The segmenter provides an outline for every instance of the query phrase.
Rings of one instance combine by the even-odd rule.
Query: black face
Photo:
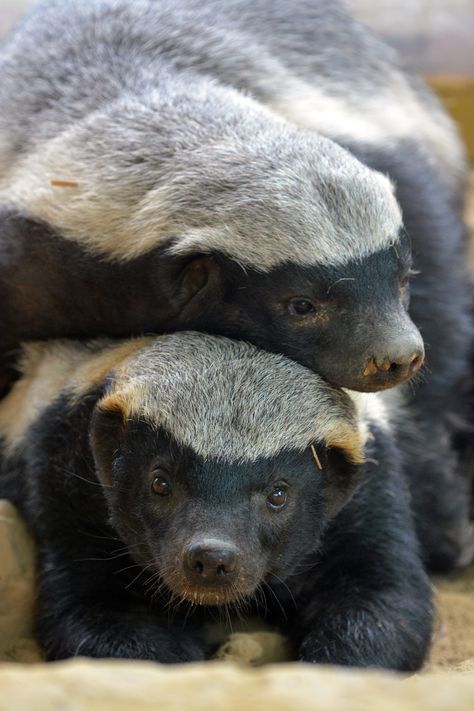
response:
[[[391,248],[340,268],[301,267],[288,263],[265,274],[249,269],[245,271],[233,261],[222,256],[169,256],[169,243],[128,262],[111,262],[91,255],[47,226],[13,213],[0,213],[3,251],[10,258],[1,264],[0,298],[0,387],[7,387],[15,373],[11,366],[19,343],[24,340],[59,337],[88,338],[105,335],[126,337],[155,332],[160,333],[188,329],[208,332],[248,340],[265,349],[285,354],[323,376],[333,384],[366,391],[383,389],[407,380],[422,365],[423,345],[420,335],[407,314],[410,249],[404,236]],[[48,270],[41,268],[47,262]]]
[[[219,605],[252,596],[260,584],[286,578],[293,573],[307,556],[315,552],[325,523],[349,497],[356,483],[358,468],[348,463],[340,452],[318,446],[318,454],[323,470],[319,469],[310,449],[303,453],[287,452],[273,459],[243,464],[230,464],[211,460],[205,461],[188,450],[179,449],[165,434],[155,431],[144,422],[128,424],[125,432],[114,414],[100,412],[95,418],[92,431],[93,449],[110,511],[112,524],[136,561],[144,566],[154,581],[149,594],[164,587],[176,596],[202,605]]]
[[[228,260],[215,258],[213,262],[221,277],[204,286],[183,311],[183,317],[192,327],[236,338],[244,338],[267,350],[282,353],[315,371],[334,385],[364,391],[375,391],[391,387],[410,378],[422,364],[424,357],[423,341],[407,312],[409,299],[410,251],[407,239],[403,238],[392,247],[341,267],[301,267],[286,264],[265,274],[243,269]]]

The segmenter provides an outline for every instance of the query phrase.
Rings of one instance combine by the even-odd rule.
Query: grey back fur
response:
[[[396,240],[402,219],[389,180],[358,162],[331,139],[355,138],[360,143],[387,145],[414,136],[435,167],[443,163],[443,176],[454,185],[463,169],[460,149],[452,126],[435,102],[403,75],[390,51],[350,18],[339,3],[332,0],[283,2],[279,0],[91,0],[79,3],[44,0],[38,3],[3,47],[0,56],[0,205],[12,207],[55,226],[65,237],[77,241],[89,250],[118,259],[130,259],[162,244],[175,253],[220,251],[243,263],[265,270],[289,260],[304,264],[338,264],[376,252]],[[54,180],[71,181],[76,187],[52,186]]]

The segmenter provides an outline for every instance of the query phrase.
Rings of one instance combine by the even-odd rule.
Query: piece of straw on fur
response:
[[[316,449],[312,443],[310,446],[310,448],[312,453],[319,470],[322,470],[323,468],[320,461],[316,451]]]
[[[79,183],[77,181],[73,181],[58,179],[51,179],[49,184],[53,187],[63,187],[72,188],[79,187]]]

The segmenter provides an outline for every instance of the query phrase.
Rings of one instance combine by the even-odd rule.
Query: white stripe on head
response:
[[[278,86],[273,99],[269,102],[270,108],[294,123],[337,141],[348,141],[362,146],[389,147],[394,150],[398,142],[414,140],[428,162],[442,179],[450,183],[464,175],[464,153],[454,122],[434,103],[428,107],[421,101],[402,74],[387,69],[386,86],[374,86],[373,92],[351,92],[349,85],[343,95],[331,94],[327,87],[319,87],[294,77]]]
[[[207,103],[229,113],[218,141],[215,135],[192,135],[193,126],[157,127],[149,116],[151,107],[129,98],[72,126],[55,138],[39,144],[10,169],[0,182],[0,201],[56,228],[63,236],[112,259],[130,260],[172,240],[171,254],[220,252],[242,263],[265,271],[288,261],[304,265],[338,265],[370,255],[397,240],[402,217],[389,179],[369,169],[334,142],[283,122],[255,102],[232,91],[210,88]],[[235,128],[236,116],[242,118],[239,130]],[[73,185],[54,184],[54,181],[71,181]],[[173,160],[163,160],[161,156],[173,153]]]
[[[365,431],[361,429],[349,398],[340,390],[332,388],[314,373],[282,356],[261,351],[247,343],[190,332],[162,337],[136,353],[115,369],[113,378],[99,407],[106,409],[121,409],[124,419],[139,418],[167,431],[179,444],[190,448],[199,456],[230,461],[252,461],[275,456],[284,449],[305,450],[315,441],[343,449],[348,457],[356,462],[362,462]]]
[[[190,447],[197,455],[231,461],[253,461],[261,457],[273,457],[284,449],[303,450],[316,442],[342,449],[348,458],[357,463],[363,461],[363,450],[367,433],[366,423],[343,391],[331,387],[317,375],[283,356],[265,352],[245,342],[191,332],[181,332],[176,334],[115,342],[102,339],[86,342],[62,340],[28,344],[24,348],[21,377],[0,404],[0,435],[7,453],[12,454],[22,446],[29,428],[59,396],[66,396],[65,407],[75,405],[107,380],[106,393],[98,405],[102,408],[121,409],[124,418],[145,418],[152,426],[165,429],[180,445]]]

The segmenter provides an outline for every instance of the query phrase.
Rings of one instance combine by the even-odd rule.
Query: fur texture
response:
[[[13,140],[4,142],[4,164],[10,165],[17,151],[54,136],[128,92],[131,100],[156,84],[156,76],[186,76],[199,87],[200,78],[243,92],[279,115],[336,140],[354,137],[362,143],[381,145],[417,135],[425,156],[439,168],[447,183],[456,182],[463,170],[462,153],[453,125],[424,87],[403,73],[395,54],[351,18],[340,2],[299,0],[290,7],[284,2],[233,0],[224,4],[214,0],[203,3],[196,0],[141,0],[137,2],[98,0],[83,6],[66,7],[57,0],[39,2],[4,49],[2,73],[5,97],[13,112],[3,118]],[[59,73],[45,70],[51,65],[62,68]],[[201,127],[198,112],[195,122],[196,130]],[[22,118],[14,122],[8,119],[12,114]],[[55,177],[76,178],[69,174]]]
[[[42,381],[49,363],[53,380],[60,362],[71,362],[72,382],[59,384],[13,447],[0,446],[0,496],[8,496],[20,507],[35,535],[39,548],[37,633],[49,660],[77,655],[150,659],[166,663],[202,660],[214,654],[206,630],[219,609],[226,609],[227,619],[257,614],[286,633],[296,658],[309,662],[415,670],[421,666],[429,645],[432,621],[431,589],[420,560],[397,450],[388,430],[379,427],[370,408],[358,415],[348,395],[331,389],[315,375],[282,357],[258,352],[253,346],[190,333],[131,343],[128,354],[122,346],[67,344],[36,346],[25,363],[25,378],[34,384],[27,363]],[[371,435],[364,448],[367,463],[354,464],[354,440],[363,446],[362,433],[368,426]],[[190,424],[200,422],[190,446],[185,441]],[[23,408],[30,409],[29,395],[24,391]],[[23,391],[20,378],[11,392]],[[348,447],[346,432],[352,432],[352,447]],[[222,415],[216,430],[216,406]],[[114,367],[105,375],[105,362]]]
[[[285,124],[254,101],[229,88],[223,88],[197,77],[170,76],[158,61],[159,88],[131,97],[128,91],[114,101],[98,107],[83,119],[56,126],[56,134],[10,162],[0,177],[0,204],[53,226],[64,237],[83,245],[87,250],[109,258],[130,260],[165,244],[172,255],[221,252],[243,264],[265,271],[293,259],[302,264],[338,264],[373,253],[398,240],[402,216],[387,178],[366,168],[333,142]],[[77,187],[56,187],[50,182],[57,176],[77,181]]]

